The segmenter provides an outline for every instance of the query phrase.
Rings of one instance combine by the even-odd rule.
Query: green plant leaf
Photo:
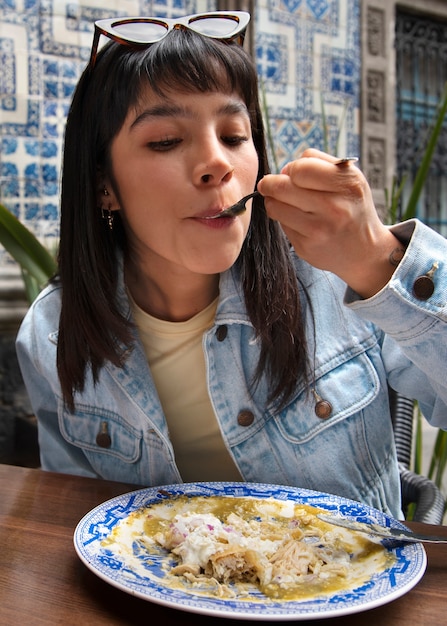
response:
[[[261,101],[262,115],[263,115],[270,155],[273,161],[274,173],[279,173],[279,165],[276,152],[275,145],[272,132],[271,121],[268,108],[267,97],[264,80],[260,80]]]
[[[337,155],[339,154],[339,145],[342,131],[348,111],[349,107],[349,103],[348,99],[346,99],[343,106],[342,112],[338,126],[336,134],[334,150],[334,154]]]
[[[50,253],[24,225],[5,207],[0,204],[0,242],[10,254],[29,275],[33,276],[39,285],[45,284],[57,271],[57,264],[54,258]]]
[[[428,477],[432,479],[439,488],[441,488],[443,476],[447,463],[447,432],[443,430],[439,429],[437,435],[434,445],[430,466],[428,473]]]
[[[397,223],[398,219],[398,212],[399,200],[402,194],[403,189],[406,182],[406,176],[404,176],[400,184],[398,185],[395,175],[393,178],[391,192],[387,188],[384,190],[386,207],[388,207],[387,212],[389,223],[393,224]]]
[[[416,423],[416,433],[414,449],[414,471],[418,474],[422,473],[423,442],[422,415],[420,410],[418,406],[417,412]]]
[[[320,91],[320,102],[322,119],[323,141],[323,151],[327,153],[329,152],[329,133],[328,129],[326,112],[323,93]]]
[[[416,214],[417,208],[417,204],[428,175],[431,162],[442,128],[447,110],[447,82],[444,86],[443,95],[439,106],[437,115],[419,167],[413,184],[409,200],[404,214],[402,220],[413,218]]]
[[[33,276],[28,272],[22,268],[22,276],[25,287],[25,291],[27,296],[28,302],[31,303],[36,299],[40,292],[42,288],[42,283],[40,283],[36,280],[35,276]]]

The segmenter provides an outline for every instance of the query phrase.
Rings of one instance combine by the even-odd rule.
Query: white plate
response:
[[[140,572],[132,571],[114,554],[101,545],[116,524],[135,510],[166,498],[166,492],[175,496],[182,494],[206,496],[225,496],[267,498],[292,501],[322,508],[334,513],[349,517],[361,522],[377,522],[386,526],[405,528],[402,524],[381,512],[366,505],[328,494],[284,486],[249,483],[189,483],[143,489],[119,496],[96,507],[79,522],[74,533],[74,544],[78,556],[95,574],[117,588],[143,599],[176,609],[213,616],[251,620],[272,620],[276,621],[320,619],[351,614],[383,605],[403,595],[416,585],[423,575],[426,567],[426,554],[422,544],[408,544],[384,543],[395,554],[395,561],[391,567],[372,576],[367,582],[354,590],[337,592],[328,597],[297,601],[272,601],[259,594],[250,599],[226,599],[200,596],[170,587],[156,562],[150,568],[150,577],[141,576]]]

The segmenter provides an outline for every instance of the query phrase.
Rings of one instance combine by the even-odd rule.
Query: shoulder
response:
[[[61,286],[57,283],[52,283],[42,290],[42,291],[29,308],[22,322],[17,339],[22,340],[26,337],[47,337],[52,334],[57,332],[59,324],[61,297]]]
[[[59,323],[60,308],[61,304],[62,290],[61,286],[57,281],[44,288],[36,299],[32,304],[28,313],[33,316],[44,317],[50,319],[55,319]]]

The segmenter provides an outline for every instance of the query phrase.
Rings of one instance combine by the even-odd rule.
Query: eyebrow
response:
[[[172,103],[167,102],[162,104],[158,104],[144,110],[137,116],[130,126],[131,130],[139,126],[145,122],[155,118],[172,117],[194,118],[195,114],[191,109]],[[249,113],[245,104],[240,101],[231,101],[218,108],[216,112],[218,116],[228,116],[243,115],[249,118]]]

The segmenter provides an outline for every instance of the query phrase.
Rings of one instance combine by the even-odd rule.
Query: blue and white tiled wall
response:
[[[0,201],[10,209],[48,245],[58,240],[58,202],[61,156],[65,119],[74,87],[88,57],[95,19],[116,15],[156,15],[173,16],[215,9],[216,2],[203,0],[0,0]],[[272,168],[279,167],[302,152],[305,147],[312,146],[342,155],[359,153],[358,123],[360,95],[360,0],[263,0],[255,3],[254,41],[257,65],[268,107],[268,115],[275,151]],[[12,261],[0,247],[0,268]]]

